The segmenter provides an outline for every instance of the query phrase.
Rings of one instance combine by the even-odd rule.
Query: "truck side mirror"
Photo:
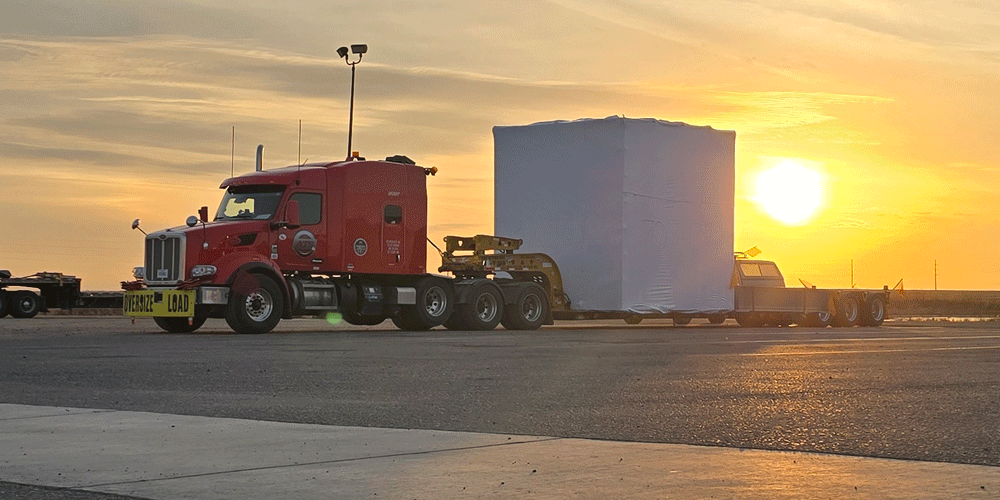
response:
[[[199,217],[202,222],[208,222],[208,207],[206,206],[202,206],[199,210],[198,215],[199,213]]]
[[[287,203],[285,213],[286,226],[292,228],[300,226],[300,221],[299,202],[296,200],[292,200]]]

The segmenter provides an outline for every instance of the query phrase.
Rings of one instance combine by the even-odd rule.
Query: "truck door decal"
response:
[[[316,249],[317,241],[316,237],[309,230],[301,230],[294,235],[292,246],[293,250],[300,256],[305,257],[312,255]]]
[[[367,252],[368,246],[366,241],[362,238],[357,238],[354,243],[354,251],[357,256],[364,256]]]

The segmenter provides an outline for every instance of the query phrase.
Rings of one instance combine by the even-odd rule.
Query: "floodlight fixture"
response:
[[[358,55],[358,60],[352,62],[348,56],[348,48],[345,46],[338,48],[337,52],[340,57],[345,59],[345,61],[351,68],[351,93],[350,104],[349,127],[347,157],[348,161],[352,159],[352,144],[353,122],[354,95],[355,91],[355,73],[356,65],[360,63],[368,48],[367,44],[352,44],[350,47],[351,52]]]

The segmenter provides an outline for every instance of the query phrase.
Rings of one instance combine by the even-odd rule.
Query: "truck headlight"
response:
[[[214,275],[217,271],[217,267],[210,265],[197,265],[192,268],[191,273],[191,277],[198,277],[209,276]]]
[[[133,274],[134,278],[139,279],[145,279],[145,268],[143,267],[135,267],[133,270]]]

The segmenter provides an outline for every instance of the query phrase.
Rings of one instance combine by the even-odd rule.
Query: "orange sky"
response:
[[[939,289],[1000,289],[1000,205],[995,194],[1000,186],[1000,14],[990,2],[720,1],[679,2],[579,1],[440,2],[299,0],[261,7],[259,2],[86,0],[50,3],[13,1],[0,4],[0,267],[20,275],[46,270],[81,275],[85,289],[115,289],[142,260],[142,235],[128,228],[137,216],[148,231],[181,224],[202,205],[215,206],[220,198],[219,182],[230,174],[231,127],[236,125],[236,173],[252,170],[254,147],[265,143],[265,166],[276,167],[297,162],[297,120],[303,120],[302,160],[341,159],[345,153],[350,71],[334,52],[341,45],[366,42],[371,50],[358,67],[354,146],[371,159],[401,153],[442,171],[430,181],[430,235],[492,233],[492,126],[615,115],[681,121],[737,131],[736,250],[759,246],[763,258],[777,261],[792,285],[799,277],[820,286],[849,287],[852,258],[858,287],[880,287],[903,279],[906,288],[933,288],[936,258]],[[790,227],[768,216],[755,201],[754,179],[767,166],[791,158],[824,174],[824,202],[808,223]]]

